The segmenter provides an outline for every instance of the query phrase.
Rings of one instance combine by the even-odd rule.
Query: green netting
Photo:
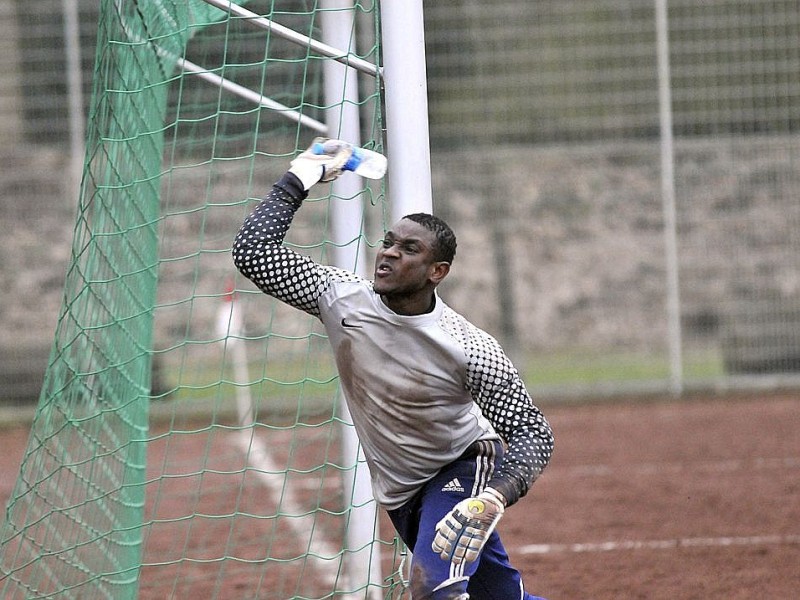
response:
[[[371,500],[355,494],[356,463],[348,460],[351,439],[323,329],[315,320],[274,302],[235,277],[229,254],[232,237],[256,200],[318,132],[314,127],[353,103],[344,93],[334,102],[324,91],[325,66],[334,60],[203,2],[102,0],[83,182],[64,297],[45,381],[27,447],[1,532],[0,595],[4,598],[289,598],[392,597],[400,593],[399,548],[390,532],[381,540],[378,525],[360,548],[347,544],[348,531]],[[287,0],[247,3],[247,9],[304,35],[320,40],[324,11],[350,14],[350,46],[341,50],[377,64],[379,57],[377,2],[335,3]],[[327,262],[343,243],[331,241],[331,204],[359,202],[366,208],[359,235],[344,245],[368,246],[383,230],[383,187],[365,183],[357,192],[338,199],[334,190],[323,190],[301,210],[288,242]],[[357,102],[361,143],[381,150],[380,80],[360,75]],[[286,108],[254,101],[243,89]]]

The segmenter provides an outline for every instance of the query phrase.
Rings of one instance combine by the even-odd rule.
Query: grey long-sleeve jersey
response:
[[[286,174],[244,222],[233,245],[233,260],[241,272],[267,294],[321,319],[328,335],[353,421],[369,467],[375,499],[388,510],[400,507],[444,466],[459,457],[474,441],[500,438],[506,446],[503,462],[488,484],[502,493],[511,505],[523,496],[548,463],[554,446],[550,426],[533,402],[517,372],[495,339],[447,306],[437,295],[433,312],[411,316],[398,315],[385,306],[368,281],[348,271],[322,265],[282,245],[294,215],[307,194],[293,174]]]

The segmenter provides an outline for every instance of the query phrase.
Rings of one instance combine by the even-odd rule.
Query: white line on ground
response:
[[[520,547],[515,550],[519,554],[539,554],[604,552],[632,550],[652,550],[705,547],[777,545],[800,544],[800,535],[781,535],[746,536],[730,537],[703,537],[660,540],[632,540],[580,543],[570,544],[533,544]]]
[[[329,583],[335,582],[340,560],[338,549],[324,537],[319,527],[315,526],[315,515],[302,507],[300,502],[295,498],[293,491],[286,483],[285,475],[272,460],[271,455],[266,446],[252,431],[242,430],[233,439],[247,458],[249,464],[254,467],[253,473],[270,493],[275,504],[281,507],[281,514],[294,531],[298,544],[308,544],[308,559],[316,564],[317,569],[324,574]]]
[[[248,385],[236,385],[236,403],[238,422],[242,429],[233,435],[233,443],[239,447],[249,465],[253,467],[252,474],[256,476],[271,496],[275,505],[279,506],[284,522],[296,533],[294,542],[307,548],[307,559],[329,584],[333,584],[336,580],[341,560],[339,549],[327,539],[316,523],[314,512],[304,508],[286,479],[286,473],[276,465],[267,446],[258,436],[253,426],[255,422],[254,405]],[[220,306],[218,317],[218,332],[225,341],[225,347],[234,366],[235,377],[238,382],[250,381],[245,347],[238,338],[241,328],[241,316],[237,302],[232,301]]]

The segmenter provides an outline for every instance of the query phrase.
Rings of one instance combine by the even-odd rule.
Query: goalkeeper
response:
[[[294,215],[315,183],[332,181],[345,170],[352,151],[346,144],[327,144],[332,150],[318,155],[309,150],[301,154],[242,225],[233,245],[233,259],[238,269],[265,293],[321,319],[331,343],[344,392],[371,474],[374,498],[386,509],[400,537],[413,552],[410,582],[412,600],[536,599],[524,592],[519,572],[512,567],[495,527],[505,509],[522,497],[549,462],[554,441],[548,422],[532,401],[517,372],[495,339],[455,312],[440,299],[435,289],[449,272],[457,248],[453,231],[437,217],[422,213],[405,216],[389,230],[377,252],[373,282],[347,271],[319,264],[282,245]]]

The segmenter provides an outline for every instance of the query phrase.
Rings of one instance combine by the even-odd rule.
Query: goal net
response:
[[[402,547],[387,530],[383,537],[322,327],[315,319],[276,303],[235,274],[230,257],[231,242],[241,222],[298,153],[317,135],[342,138],[383,151],[378,2],[291,0],[230,3],[222,0],[102,0],[91,106],[74,240],[55,337],[29,440],[0,534],[0,595],[4,598],[393,598],[402,587]],[[379,238],[387,214],[383,185],[350,176],[347,183],[314,188],[286,242],[321,261],[361,270],[365,250]]]

